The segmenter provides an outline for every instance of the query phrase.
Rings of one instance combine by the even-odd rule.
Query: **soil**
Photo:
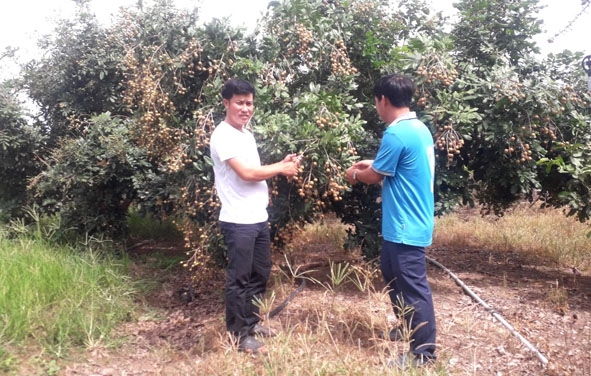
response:
[[[433,293],[438,325],[439,361],[446,362],[446,369],[454,375],[591,375],[591,275],[569,268],[561,269],[536,265],[511,252],[496,253],[475,249],[449,249],[433,247],[428,250],[428,257],[442,264],[464,283],[477,298],[472,297],[443,269],[430,262],[428,273]],[[194,291],[189,291],[190,279],[188,271],[180,267],[163,271],[150,267],[150,252],[157,250],[183,255],[182,244],[151,244],[134,250],[137,260],[134,267],[139,277],[153,279],[159,283],[159,288],[149,295],[144,303],[149,309],[140,320],[124,324],[118,331],[125,340],[115,349],[96,348],[83,351],[61,367],[64,375],[194,375],[195,354],[219,341],[219,333],[223,331],[223,274]],[[319,265],[333,257],[342,257],[342,250],[341,256],[328,252],[314,252],[316,259],[311,261]],[[295,298],[280,315],[290,315],[290,305],[297,305],[297,300],[307,298],[304,292]],[[514,334],[500,320],[514,329]],[[279,254],[275,265],[282,263]],[[357,299],[354,293],[346,299]],[[480,298],[487,306],[478,304]]]

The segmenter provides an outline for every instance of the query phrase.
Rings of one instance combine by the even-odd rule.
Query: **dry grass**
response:
[[[436,219],[436,227],[434,237],[434,246],[458,249],[483,249],[497,252],[512,251],[519,253],[530,260],[545,265],[575,267],[581,270],[589,270],[591,266],[591,238],[587,236],[591,230],[589,224],[580,223],[574,218],[565,216],[560,210],[534,208],[526,204],[522,204],[517,206],[502,217],[489,216],[485,217],[480,216],[477,210],[465,210]]]
[[[389,299],[378,268],[363,261],[358,250],[347,252],[342,248],[346,235],[346,228],[333,218],[307,226],[281,254],[275,254],[274,266],[267,296],[259,303],[263,317],[294,291],[303,279],[307,287],[279,314],[265,323],[278,331],[278,336],[266,340],[268,354],[253,356],[238,352],[225,330],[222,298],[211,299],[212,309],[202,315],[195,312],[197,306],[203,307],[207,301],[196,301],[196,305],[179,308],[179,315],[169,314],[167,336],[162,336],[159,330],[148,331],[144,326],[159,327],[164,323],[149,320],[141,325],[139,333],[151,332],[155,339],[148,341],[149,352],[159,368],[145,374],[212,375],[303,375],[470,375],[509,374],[536,374],[539,370],[528,352],[484,310],[458,291],[456,286],[442,273],[430,274],[438,316],[438,361],[432,367],[402,371],[387,366],[387,361],[407,351],[409,346],[408,341],[392,342],[381,339],[378,333],[389,330],[395,323]],[[586,234],[589,229],[557,211],[532,209],[520,205],[502,218],[480,217],[477,212],[462,212],[437,219],[434,247],[454,249],[481,249],[493,251],[497,255],[505,251],[525,254],[540,263],[588,268],[590,244]],[[496,285],[491,276],[482,284],[473,267],[465,270],[473,284],[479,284],[479,291],[490,288],[499,294],[487,296],[495,303],[506,304],[505,311],[517,310],[534,332],[539,329],[537,320],[526,319],[530,313],[539,318],[540,310],[524,311],[524,305],[514,288],[500,291],[512,282],[510,273],[507,281]],[[550,286],[545,298],[553,305],[567,305],[569,298],[563,284]],[[223,293],[223,282],[221,277],[208,291],[214,296]],[[128,368],[135,370],[147,364],[142,355],[135,363],[126,363]],[[527,359],[535,367],[526,372],[518,365]],[[542,286],[547,282],[533,279],[528,282]],[[181,322],[177,325],[170,324],[177,315]],[[145,348],[145,344],[131,346],[132,350]],[[491,260],[481,260],[476,263],[485,264]],[[161,338],[170,345],[161,346]],[[176,340],[177,332],[183,340]]]
[[[307,287],[277,316],[268,323],[279,332],[278,336],[266,340],[268,354],[251,357],[238,353],[225,333],[223,323],[217,327],[215,350],[200,354],[204,357],[195,365],[197,374],[225,375],[438,375],[449,375],[443,364],[423,370],[414,369],[402,371],[387,366],[387,361],[408,350],[408,342],[391,342],[379,338],[379,332],[388,330],[395,324],[387,292],[382,289],[381,276],[375,266],[362,262],[358,252],[345,253],[342,249],[346,234],[345,227],[332,220],[307,226],[283,257],[275,262],[280,271],[274,273],[269,295],[260,305],[263,316],[271,307],[275,306],[293,291],[302,278],[306,278]],[[294,265],[306,265],[303,269]],[[240,370],[235,365],[240,363]]]
[[[322,286],[316,285],[307,289],[278,316],[271,321],[270,325],[279,332],[278,336],[265,340],[268,350],[268,354],[251,357],[237,352],[235,347],[225,334],[223,325],[219,325],[217,335],[218,341],[214,346],[216,350],[206,352],[196,366],[196,374],[225,375],[402,375],[444,375],[448,374],[442,366],[421,370],[400,371],[386,366],[388,360],[407,350],[407,344],[403,342],[392,343],[379,338],[378,333],[389,329],[392,324],[388,297],[386,293],[381,291],[367,291],[363,293],[342,292]],[[276,288],[285,288],[285,286],[276,284]],[[235,366],[240,363],[240,370]]]

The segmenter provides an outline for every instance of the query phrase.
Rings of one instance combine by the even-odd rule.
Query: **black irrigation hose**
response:
[[[452,272],[447,268],[438,262],[428,257],[426,260],[448,273],[455,281],[466,293],[480,304],[500,322],[515,336],[520,339],[522,343],[524,343],[527,348],[534,352],[542,364],[542,368],[546,366],[549,360],[542,354],[526,339],[509,324],[497,311],[492,308],[485,302],[479,297],[468,287]]]
[[[306,286],[306,280],[305,278],[301,278],[301,282],[299,287],[295,290],[291,292],[289,296],[275,308],[269,312],[268,317],[269,319],[272,318],[281,312]]]

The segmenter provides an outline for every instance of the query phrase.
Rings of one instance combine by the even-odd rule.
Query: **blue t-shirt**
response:
[[[410,112],[401,116],[388,126],[384,133],[378,153],[372,165],[372,169],[379,174],[384,175],[382,190],[382,234],[385,240],[392,242],[424,247],[431,244],[434,224],[434,168],[435,162],[433,138],[428,128],[416,118],[415,112]]]

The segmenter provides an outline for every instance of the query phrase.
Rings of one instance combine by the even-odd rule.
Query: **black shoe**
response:
[[[393,342],[398,341],[402,341],[404,340],[404,336],[402,330],[399,328],[394,328],[389,331],[388,339]],[[384,331],[380,331],[378,335],[379,339],[386,339],[386,335]]]
[[[431,365],[435,363],[435,358],[429,357],[422,355],[415,355],[411,353],[406,353],[395,359],[391,360],[387,362],[388,367],[397,368],[401,370],[405,370],[411,368],[419,368]]]
[[[269,327],[263,326],[257,323],[251,330],[249,334],[252,336],[259,336],[267,338],[273,337],[277,334]]]
[[[265,353],[266,349],[264,344],[256,339],[252,336],[245,336],[240,339],[238,346],[239,351],[248,353],[252,354]]]

